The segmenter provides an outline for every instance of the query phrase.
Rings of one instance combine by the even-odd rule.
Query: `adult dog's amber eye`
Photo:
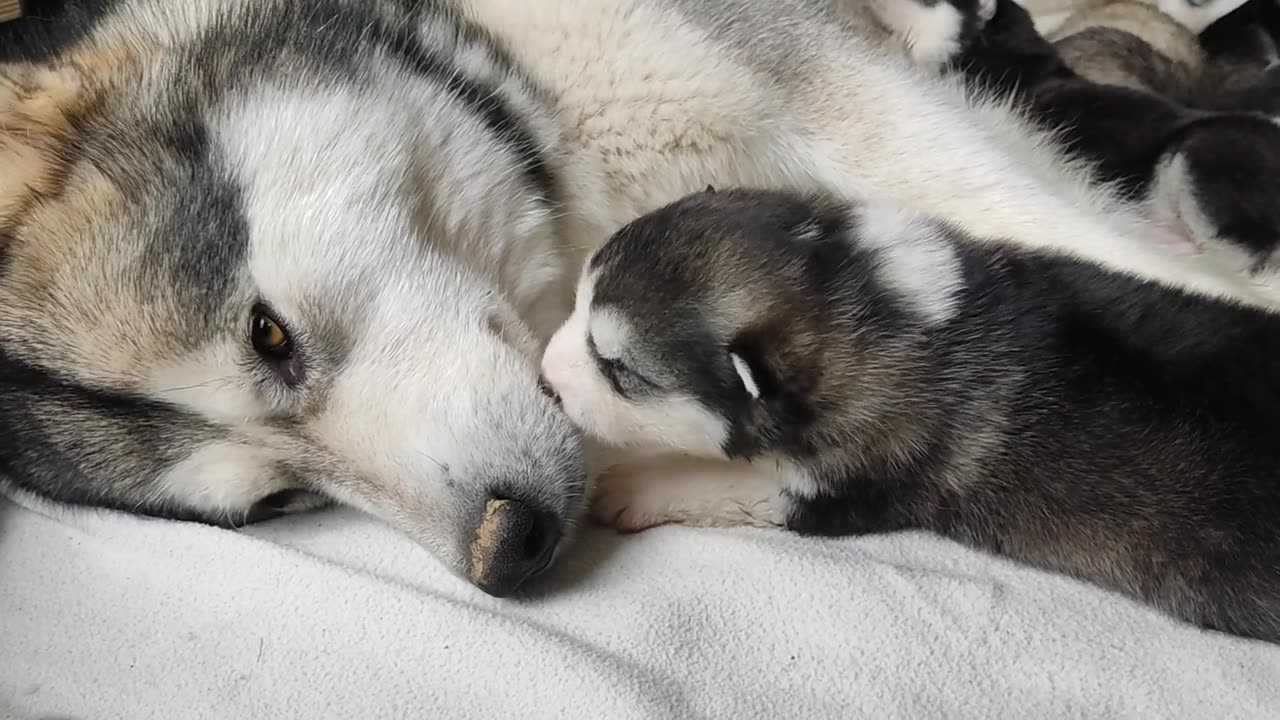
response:
[[[251,322],[251,340],[254,348],[258,353],[275,358],[287,357],[291,350],[291,344],[289,336],[282,326],[263,309],[256,307],[253,312]]]

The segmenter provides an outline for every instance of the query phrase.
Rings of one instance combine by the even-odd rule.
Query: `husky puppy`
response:
[[[1144,4],[1160,10],[1197,35],[1225,16],[1245,4],[1248,0],[1139,0]],[[1020,0],[1019,4],[1027,9],[1035,19],[1036,28],[1043,34],[1052,35],[1072,21],[1072,17],[1083,11],[1090,11],[1113,4],[1115,0]]]
[[[1252,110],[1280,114],[1280,76],[1272,71],[1278,60],[1275,38],[1280,10],[1271,0],[1250,6],[1234,7],[1224,3],[1201,5],[1201,11],[1215,11],[1203,19],[1210,20],[1222,10],[1232,10],[1205,29],[1200,38],[1184,23],[1153,5],[1133,0],[1109,1],[1084,7],[1074,13],[1046,37],[1076,74],[1100,84],[1117,85],[1150,91],[1182,105],[1213,110]],[[962,28],[962,32],[972,29],[972,23]]]
[[[1152,92],[1178,102],[1185,102],[1194,95],[1204,70],[1205,58],[1195,33],[1155,6],[1140,2],[1109,2],[1077,11],[1052,33],[1045,36],[1054,46],[1068,67],[1080,77],[1103,85],[1115,85]]]
[[[1280,58],[1280,4],[1272,0],[1250,0],[1207,27],[1199,36],[1200,42],[1210,57],[1220,60],[1228,59],[1248,64],[1274,65]]]
[[[1167,93],[1196,94],[1197,76],[1172,69],[1179,63],[1156,61],[1161,56],[1151,45],[1112,26],[1096,33],[1082,24],[1056,44],[1038,34],[1025,10],[1012,0],[1000,0],[989,20],[976,19],[980,34],[959,43],[964,49],[949,61],[967,80],[1018,98],[1031,118],[1052,130],[1072,153],[1091,162],[1098,178],[1141,200],[1153,222],[1153,236],[1173,248],[1202,255],[1207,263],[1247,275],[1262,284],[1280,285],[1280,135],[1280,126],[1265,117],[1247,112],[1198,110],[1175,102]],[[1084,54],[1094,77],[1083,77],[1061,49],[1065,43]],[[1108,4],[1111,19],[1134,17],[1121,12],[1126,3]],[[1161,14],[1143,5],[1128,3],[1138,13]],[[1159,23],[1154,17],[1146,31],[1148,37],[1161,34],[1151,28]]]
[[[572,307],[573,281],[590,251],[626,222],[709,183],[857,193],[872,189],[987,238],[1002,238],[1195,292],[1275,310],[1280,292],[1145,241],[1138,209],[1098,186],[1004,104],[975,96],[883,49],[885,28],[824,0],[70,0],[27,4],[27,17],[0,25],[0,436],[0,474],[21,496],[227,524],[330,501],[351,504],[396,525],[464,577],[494,595],[510,594],[550,564],[571,538],[595,462],[564,415],[539,389],[537,366],[544,344]]]
[[[1020,43],[1051,44],[1063,63],[1077,76],[1102,84],[1148,91],[1185,105],[1207,106],[1228,87],[1244,87],[1254,84],[1271,56],[1263,48],[1246,54],[1253,33],[1260,32],[1250,8],[1229,3],[1189,4],[1180,1],[1160,4],[1136,0],[1097,0],[1059,4],[1065,11],[1049,31],[1040,26],[1020,3],[1019,32],[1028,35]],[[953,62],[975,39],[982,40],[984,28],[995,14],[997,0],[917,0],[913,3],[871,3],[881,23],[918,64],[927,67]],[[1213,24],[1215,41],[1222,49],[1214,49],[1211,59],[1193,29],[1224,15],[1230,18]],[[1169,13],[1183,4],[1198,14],[1199,22],[1189,23]],[[1005,53],[1015,51],[1006,35],[996,43]]]
[[[1199,38],[1210,61],[1202,86],[1201,105],[1210,109],[1249,110],[1280,118],[1280,4],[1272,0],[1253,0],[1208,28]]]
[[[630,531],[663,524],[782,527],[805,535],[852,535],[922,529],[1127,594],[1191,623],[1244,636],[1280,641],[1280,446],[1280,377],[1273,364],[1280,347],[1280,316],[1171,290],[1093,265],[1012,245],[978,242],[953,226],[879,200],[847,204],[822,196],[743,190],[692,195],[627,225],[596,253],[582,279],[574,314],[552,339],[541,369],[574,423],[606,443],[691,456],[622,466],[602,481],[593,512],[605,522]]]

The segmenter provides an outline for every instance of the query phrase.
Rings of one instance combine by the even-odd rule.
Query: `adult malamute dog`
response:
[[[358,506],[397,525],[491,594],[509,593],[549,563],[581,512],[588,475],[578,438],[536,380],[540,347],[571,306],[573,279],[586,254],[626,221],[709,183],[884,194],[955,222],[975,234],[1043,246],[1211,294],[1269,306],[1274,300],[1243,278],[1198,271],[1193,260],[1145,243],[1133,215],[1084,182],[1002,107],[974,102],[884,51],[883,37],[864,12],[829,0],[108,0],[70,2],[56,20],[25,20],[0,27],[0,470],[16,489],[61,501],[232,524],[330,499]]]

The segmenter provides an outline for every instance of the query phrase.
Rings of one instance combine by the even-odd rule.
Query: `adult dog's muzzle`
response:
[[[554,514],[533,504],[516,499],[494,498],[486,503],[483,514],[470,544],[467,560],[467,577],[478,587],[490,595],[502,598],[512,594],[527,581],[544,571],[550,564],[562,536],[562,520]]]

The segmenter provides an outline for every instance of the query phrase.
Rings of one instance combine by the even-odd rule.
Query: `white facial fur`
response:
[[[587,271],[580,280],[573,314],[553,336],[542,359],[542,376],[560,397],[564,410],[574,424],[602,442],[615,447],[642,450],[665,450],[706,457],[723,457],[722,447],[728,433],[727,422],[709,411],[694,397],[664,394],[659,397],[624,398],[618,395],[589,352],[588,335],[592,336],[602,358],[624,357],[628,343],[641,341],[630,336],[625,320],[610,312],[592,312],[594,274]]]
[[[205,418],[237,426],[237,442],[200,447],[165,478],[166,491],[199,498],[210,510],[251,501],[293,452],[324,456],[322,475],[305,479],[318,491],[397,524],[455,569],[464,569],[466,543],[486,499],[498,488],[531,498],[570,521],[578,514],[583,487],[576,436],[566,418],[538,391],[536,360],[542,344],[522,319],[526,304],[540,302],[539,289],[556,281],[553,218],[531,193],[512,187],[513,160],[458,109],[435,101],[437,90],[404,86],[403,76],[391,75],[383,87],[285,92],[271,87],[229,100],[210,124],[214,141],[242,190],[250,240],[243,319],[197,352],[169,361],[152,375],[153,391]],[[306,382],[296,390],[264,384],[242,368],[251,299],[268,303],[298,342],[308,365]],[[284,440],[272,420],[290,418],[306,442]],[[447,188],[448,199],[431,197],[436,188]]]

